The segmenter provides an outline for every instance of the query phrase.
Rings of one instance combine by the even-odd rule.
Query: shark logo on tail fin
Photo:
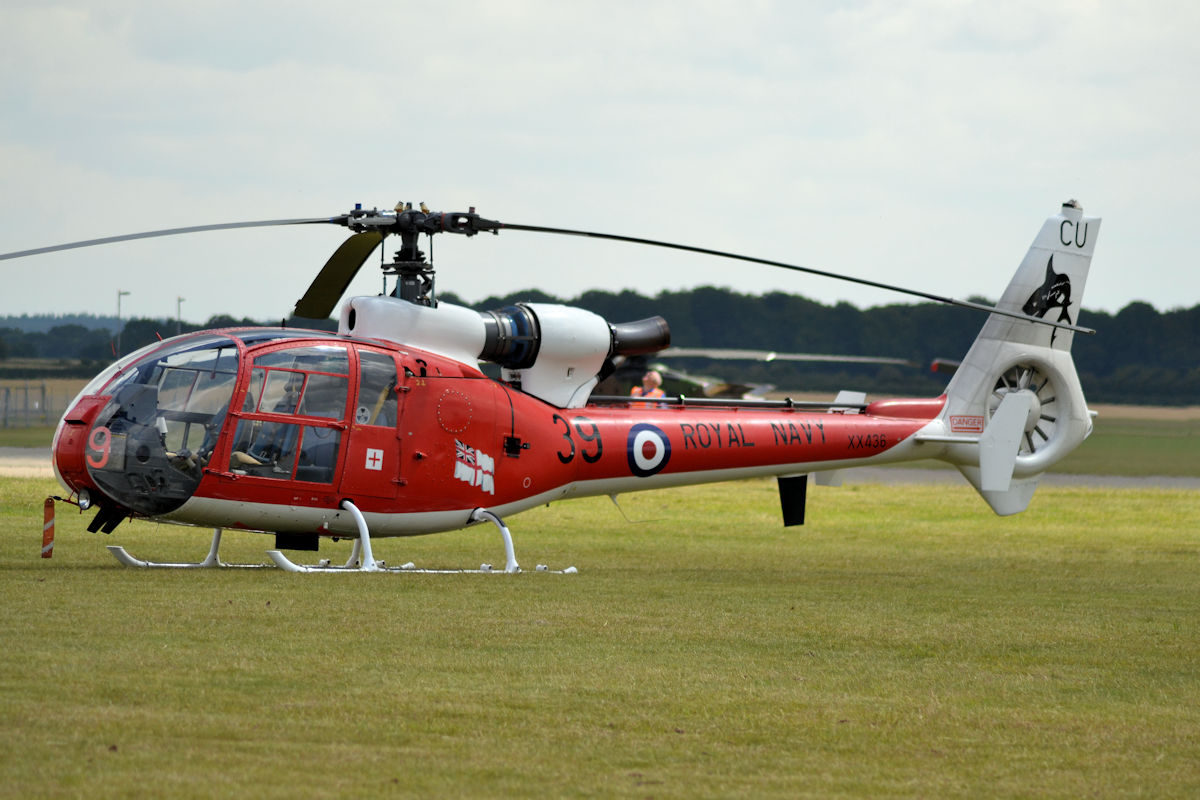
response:
[[[1053,268],[1053,254],[1047,263],[1045,279],[1042,285],[1031,294],[1022,309],[1025,314],[1044,318],[1049,311],[1056,307],[1061,309],[1058,321],[1073,324],[1068,311],[1071,301],[1071,285],[1069,276],[1064,273],[1056,273]]]

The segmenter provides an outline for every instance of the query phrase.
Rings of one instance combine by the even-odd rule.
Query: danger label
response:
[[[982,433],[984,429],[984,417],[975,415],[951,415],[950,422],[951,431],[955,433]]]

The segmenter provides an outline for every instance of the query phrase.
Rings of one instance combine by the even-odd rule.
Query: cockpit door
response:
[[[340,470],[343,434],[350,393],[351,363],[346,345],[321,343],[272,348],[255,355],[249,381],[232,439],[229,466],[230,475],[270,479],[273,484],[292,481],[333,485]]]
[[[392,353],[358,345],[357,392],[348,434],[349,442],[345,467],[341,483],[341,494],[352,498],[357,495],[385,498],[394,497],[399,487],[400,449],[398,425],[401,408],[397,364]]]

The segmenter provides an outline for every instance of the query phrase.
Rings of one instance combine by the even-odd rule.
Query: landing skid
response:
[[[351,553],[344,565],[335,566],[327,559],[314,566],[299,565],[293,562],[279,550],[270,550],[266,553],[274,564],[232,564],[221,561],[219,555],[222,529],[215,528],[209,552],[204,561],[179,563],[145,561],[133,557],[121,546],[111,545],[107,548],[119,562],[127,567],[171,569],[220,568],[270,568],[276,566],[286,571],[296,573],[333,573],[400,572],[423,574],[484,574],[502,571],[486,563],[475,569],[420,569],[410,562],[398,567],[388,567],[384,561],[374,559],[369,531],[365,519],[359,509],[349,501],[343,501],[342,507],[351,513],[358,528],[359,537],[354,540]],[[509,574],[521,572],[515,556],[510,532],[499,517],[486,509],[478,508],[472,512],[471,521],[491,521],[500,532],[504,543],[506,563],[503,572]],[[538,565],[535,571],[559,574],[573,574],[578,571],[573,566],[562,570],[550,570],[544,565]]]
[[[299,565],[293,562],[279,550],[271,550],[266,553],[278,567],[288,572],[304,573],[399,572],[421,574],[484,574],[498,572],[491,564],[482,564],[479,569],[430,569],[418,568],[410,562],[398,567],[390,567],[373,556],[369,531],[365,519],[359,509],[349,501],[343,501],[342,506],[352,515],[358,528],[359,538],[355,540],[351,556],[343,566],[332,566],[327,559],[316,566]],[[491,521],[501,533],[504,545],[506,562],[503,572],[507,574],[517,573],[521,571],[515,555],[510,532],[498,516],[484,508],[476,508],[471,515],[471,521]],[[551,571],[544,565],[538,565],[535,571],[562,574],[573,574],[577,572],[575,566],[559,571]]]
[[[272,564],[231,564],[220,561],[219,556],[219,549],[222,532],[222,528],[215,528],[209,553],[203,561],[197,562],[174,563],[146,561],[134,558],[121,546],[111,545],[106,547],[120,563],[128,567],[149,568],[179,569],[198,568],[270,568]]]

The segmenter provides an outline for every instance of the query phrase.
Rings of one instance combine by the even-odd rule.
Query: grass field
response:
[[[808,526],[782,529],[773,481],[755,481],[622,497],[627,523],[607,500],[572,500],[510,519],[523,564],[578,565],[579,575],[289,575],[274,571],[143,571],[119,567],[102,545],[120,542],[137,556],[168,560],[198,559],[207,548],[207,533],[147,524],[124,525],[110,537],[85,532],[86,518],[61,512],[55,558],[38,559],[41,499],[54,488],[51,481],[7,479],[0,483],[0,627],[0,793],[9,797],[245,796],[960,797],[1200,797],[1200,496],[1184,491],[1041,488],[1025,515],[999,519],[965,486],[851,486],[811,491]],[[391,561],[459,567],[499,559],[499,543],[491,527],[438,536],[376,542],[376,555]],[[225,559],[261,561],[270,537],[227,533]],[[320,555],[344,558],[350,546],[343,542]]]
[[[1171,419],[1109,416],[1097,418],[1093,435],[1054,470],[1077,474],[1119,474],[1139,476],[1165,475],[1170,476],[1200,476],[1200,419]]]

